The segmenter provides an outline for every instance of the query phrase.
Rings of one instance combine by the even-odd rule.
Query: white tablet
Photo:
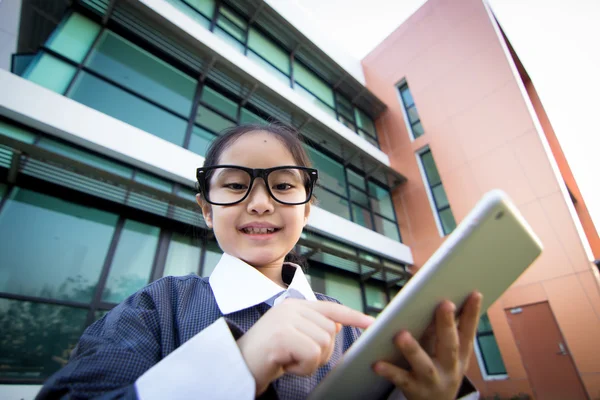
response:
[[[385,360],[400,366],[406,364],[393,342],[395,335],[403,330],[408,330],[415,338],[420,338],[433,319],[436,308],[445,299],[454,302],[459,310],[471,292],[478,289],[483,295],[482,314],[495,302],[541,253],[542,244],[505,193],[498,189],[486,194],[436,252],[392,300],[375,321],[348,350],[341,361],[323,380],[308,397],[312,400],[331,399],[376,399],[391,391],[392,385],[372,371],[372,366],[376,361]]]

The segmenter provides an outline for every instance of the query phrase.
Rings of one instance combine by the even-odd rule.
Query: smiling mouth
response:
[[[248,228],[244,228],[240,229],[240,231],[246,234],[255,234],[253,235],[260,234],[264,234],[262,235],[271,234],[277,232],[281,230],[281,228],[254,228],[250,227]]]

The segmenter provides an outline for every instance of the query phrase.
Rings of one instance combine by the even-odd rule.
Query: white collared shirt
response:
[[[224,318],[221,318],[196,335],[147,371],[136,381],[135,386],[139,398],[144,400],[181,399],[196,398],[209,392],[211,399],[253,399],[255,394],[255,381]],[[251,307],[264,302],[273,306],[290,297],[317,301],[317,299],[301,268],[294,264],[285,263],[283,268],[295,269],[292,280],[286,289],[276,284],[255,268],[237,258],[224,253],[209,279],[219,309],[225,315]]]

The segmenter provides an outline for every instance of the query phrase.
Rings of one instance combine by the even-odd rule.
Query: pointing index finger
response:
[[[372,317],[343,305],[326,301],[307,302],[307,305],[311,308],[337,323],[348,326],[352,326],[364,329],[371,325],[375,319]]]

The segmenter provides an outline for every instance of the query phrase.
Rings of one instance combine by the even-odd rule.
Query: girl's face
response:
[[[228,206],[209,205],[198,197],[202,212],[208,227],[213,229],[217,240],[223,251],[242,260],[255,267],[281,266],[284,258],[296,244],[308,219],[311,204],[291,206],[279,203],[270,196],[262,179],[257,178],[252,186],[251,192],[243,202]],[[218,165],[235,165],[252,168],[268,168],[287,165],[298,165],[291,153],[279,139],[268,132],[258,131],[243,135],[232,143],[221,154]],[[264,234],[252,233],[252,225],[257,228],[271,227],[280,228],[273,233]]]

